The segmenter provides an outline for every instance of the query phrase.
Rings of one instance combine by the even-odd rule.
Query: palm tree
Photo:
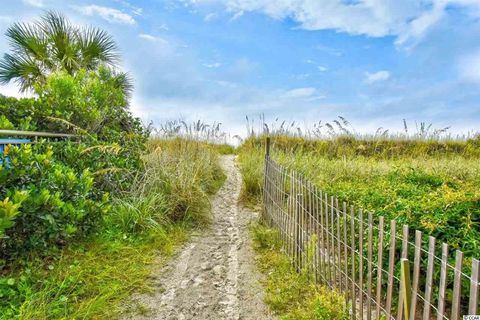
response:
[[[68,19],[58,12],[49,11],[37,21],[31,24],[15,23],[6,31],[6,35],[10,42],[11,52],[5,54],[0,63],[0,83],[4,84],[13,80],[19,84],[22,91],[33,89],[34,85],[44,83],[49,74],[58,71],[65,71],[74,76],[80,69],[97,70],[102,64],[111,68],[113,77],[118,77],[118,84],[128,96],[132,88],[131,80],[126,73],[115,72],[114,69],[119,60],[116,44],[111,36],[103,30],[93,27],[79,27],[72,25]]]

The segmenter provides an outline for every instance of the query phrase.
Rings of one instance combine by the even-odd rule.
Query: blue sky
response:
[[[67,1],[63,0],[2,0],[0,11],[0,34],[16,20],[28,22],[38,17],[44,10],[53,9],[63,12],[75,23],[95,25],[109,31],[117,41],[123,57],[122,68],[133,75],[136,87],[132,103],[132,110],[147,122],[159,123],[166,119],[219,121],[234,134],[244,132],[246,115],[253,117],[263,114],[270,120],[277,118],[309,124],[321,120],[328,121],[339,115],[346,117],[358,132],[373,131],[380,126],[395,129],[402,128],[402,119],[431,122],[437,127],[451,126],[453,132],[477,131],[480,119],[480,0],[184,0],[147,1],[119,0]],[[0,87],[0,94],[19,95],[14,84]],[[8,50],[7,39],[0,37],[0,55]]]

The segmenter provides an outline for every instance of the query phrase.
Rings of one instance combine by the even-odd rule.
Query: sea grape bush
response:
[[[13,147],[1,156],[2,163],[0,167],[0,196],[3,200],[0,205],[0,246],[1,258],[12,258],[34,250],[39,253],[45,253],[52,247],[65,244],[69,239],[80,237],[86,234],[93,227],[103,214],[107,214],[110,209],[109,198],[106,192],[101,199],[95,199],[93,189],[94,176],[87,168],[80,173],[53,158],[53,148],[44,143],[33,145],[27,145],[20,147]],[[8,164],[4,159],[9,156]]]
[[[6,229],[13,226],[15,218],[19,212],[19,208],[21,204],[24,199],[24,197],[28,193],[20,191],[16,191],[11,199],[8,197],[4,199],[4,200],[0,202],[0,238],[4,235]]]

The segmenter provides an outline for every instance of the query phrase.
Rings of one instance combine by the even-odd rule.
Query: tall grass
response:
[[[263,187],[264,159],[264,153],[260,147],[246,147],[245,145],[240,147],[238,154],[237,160],[242,177],[241,196],[241,200],[246,204],[250,206],[254,206],[260,202]]]
[[[202,141],[211,143],[222,144],[226,143],[230,135],[221,129],[222,124],[218,122],[208,123],[199,120],[188,123],[183,120],[170,120],[163,123],[157,128],[153,130],[155,136],[159,138],[182,138],[192,140]]]
[[[288,121],[277,118],[274,121],[268,122],[263,114],[258,117],[252,118],[246,117],[246,121],[247,137],[256,137],[268,135],[273,136],[280,136],[297,137],[310,140],[327,140],[347,137],[362,140],[404,140],[447,141],[454,140],[454,141],[471,139],[478,135],[478,132],[469,132],[462,134],[454,134],[450,132],[450,127],[435,127],[433,123],[421,122],[408,123],[404,118],[402,121],[402,130],[398,131],[394,131],[383,127],[379,127],[373,132],[359,132],[344,116],[338,116],[334,119],[329,121],[324,121],[320,120],[311,124],[302,124],[295,121]]]
[[[107,218],[106,225],[115,226],[124,232],[132,232],[161,227],[166,223],[179,222],[201,225],[209,222],[210,218],[209,203],[209,196],[216,191],[225,177],[219,165],[217,152],[206,143],[178,138],[164,140],[156,138],[149,141],[148,146],[149,153],[144,157],[145,171],[140,175],[136,177],[131,191],[121,198],[116,200],[116,210]]]
[[[17,272],[0,277],[0,296],[7,295],[13,298],[8,301],[0,300],[0,319],[91,319],[108,318],[118,315],[122,310],[121,305],[133,292],[149,290],[148,277],[154,262],[160,256],[166,258],[173,248],[187,238],[189,228],[203,225],[209,221],[210,205],[209,198],[223,183],[224,177],[219,164],[217,151],[209,145],[203,142],[181,139],[152,139],[148,145],[149,152],[144,158],[145,172],[136,177],[132,188],[114,200],[112,214],[105,216],[95,235],[86,241],[63,249],[59,254],[44,260],[39,260],[34,257],[18,265]]]
[[[229,142],[231,135],[221,129],[222,124],[218,122],[208,123],[199,120],[188,123],[183,120],[171,120],[163,123],[157,128],[153,128],[153,135],[154,139],[166,140],[169,139],[180,139],[197,141],[205,143],[216,149],[217,152],[221,154],[234,154],[234,147]]]

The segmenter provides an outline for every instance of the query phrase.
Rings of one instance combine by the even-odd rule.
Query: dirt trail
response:
[[[254,213],[242,207],[238,202],[241,183],[241,177],[233,156],[226,156],[221,159],[227,178],[224,185],[219,191],[212,202],[213,218],[213,223],[208,229],[194,235],[191,241],[180,251],[179,255],[155,275],[155,284],[159,289],[152,295],[143,295],[135,298],[136,302],[147,308],[148,312],[144,315],[135,315],[134,319],[213,319],[274,319],[263,302],[262,289],[259,283],[259,275],[253,266],[254,258],[248,234],[248,222],[255,217]]]

